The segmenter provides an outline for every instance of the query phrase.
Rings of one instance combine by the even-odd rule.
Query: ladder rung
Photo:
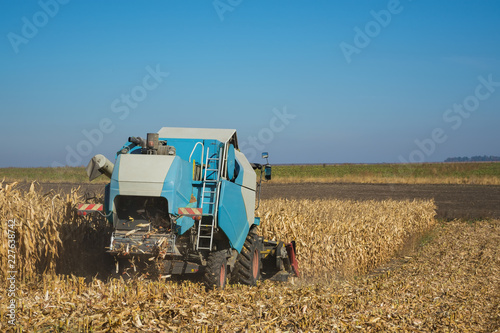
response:
[[[201,197],[201,207],[213,212],[210,213],[206,212],[202,215],[213,218],[205,222],[210,224],[198,224],[197,249],[204,250],[211,250],[214,234],[215,227],[217,223],[216,219],[218,208],[216,204],[219,200],[219,183],[221,180],[219,173],[223,171],[223,167],[219,162],[224,161],[228,160],[223,158],[223,149],[219,148],[219,155],[213,154],[217,157],[209,157],[209,150],[207,147],[207,153],[205,161],[203,179],[203,187]],[[214,200],[213,202],[207,200]]]

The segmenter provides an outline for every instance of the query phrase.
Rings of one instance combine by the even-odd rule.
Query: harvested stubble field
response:
[[[1,265],[6,268],[6,220],[16,219],[17,263],[16,289],[17,294],[16,327],[8,325],[6,292],[0,295],[0,331],[91,331],[95,332],[166,331],[349,331],[363,329],[370,331],[494,331],[500,324],[499,280],[500,252],[500,221],[480,221],[473,223],[458,221],[438,223],[434,220],[434,204],[430,201],[403,201],[365,202],[330,200],[264,200],[259,210],[262,217],[261,233],[270,238],[288,239],[295,238],[298,244],[298,257],[303,276],[286,283],[263,281],[256,287],[230,285],[224,290],[206,291],[201,284],[189,281],[181,282],[141,280],[126,281],[113,279],[85,278],[85,271],[93,270],[107,241],[105,224],[98,218],[88,221],[74,214],[74,205],[82,199],[77,192],[64,196],[30,190],[26,193],[2,184],[0,196],[2,224]],[[406,254],[395,263],[388,260],[403,249]],[[423,234],[426,245],[415,243],[416,237]],[[413,253],[407,244],[417,244]],[[6,278],[6,269],[2,269],[2,279]]]

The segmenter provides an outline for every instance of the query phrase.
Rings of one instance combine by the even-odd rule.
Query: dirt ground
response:
[[[464,218],[469,219],[500,218],[500,186],[470,185],[427,185],[387,184],[340,184],[307,183],[303,184],[264,184],[262,188],[262,199],[282,197],[292,199],[313,199],[330,198],[360,200],[377,200],[392,199],[397,200],[410,199],[429,199],[434,198],[437,206],[437,217],[444,219]]]
[[[434,198],[437,206],[437,217],[449,220],[457,218],[470,219],[500,218],[500,186],[488,185],[410,184],[376,184],[338,183],[309,183],[283,184],[263,183],[261,194],[262,199],[280,198],[297,199],[316,199],[329,198],[359,200],[377,200],[392,199],[396,200],[413,199],[429,199]],[[45,192],[52,190],[57,193],[67,193],[78,185],[66,183],[43,183],[39,184]],[[81,190],[91,196],[102,194],[105,187],[101,184],[81,184]],[[30,184],[20,184],[21,187],[28,188]]]

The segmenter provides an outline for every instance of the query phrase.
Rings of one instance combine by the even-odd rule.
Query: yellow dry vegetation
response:
[[[1,251],[0,262],[1,267],[7,267],[9,239],[14,240],[9,244],[15,244],[14,252],[16,269],[23,278],[31,278],[40,268],[42,272],[53,273],[55,269],[55,262],[61,249],[61,242],[59,231],[67,212],[67,201],[59,195],[49,193],[42,195],[34,190],[34,184],[32,184],[30,190],[26,192],[19,191],[15,188],[16,184],[6,184],[0,183],[0,197],[2,224],[0,228],[2,236],[0,240]],[[9,238],[7,221],[11,220],[15,227]],[[1,273],[5,278],[6,270],[2,269]]]
[[[295,240],[297,244],[299,267],[304,277],[324,280],[332,278],[336,274],[346,275],[363,274],[391,258],[409,242],[425,233],[435,226],[435,205],[433,201],[425,200],[402,201],[386,200],[381,201],[319,200],[301,200],[274,199],[261,201],[258,212],[262,218],[262,224],[259,231],[265,238],[286,241]]]
[[[6,278],[8,263],[9,245],[15,244],[15,266],[19,279],[28,280],[38,277],[38,274],[52,274],[62,270],[62,268],[75,267],[82,258],[77,258],[78,255],[83,256],[84,252],[89,250],[89,246],[106,244],[108,240],[94,238],[106,236],[106,221],[102,218],[96,217],[85,219],[77,215],[75,208],[77,204],[82,202],[83,198],[76,187],[70,194],[57,194],[52,191],[44,193],[36,189],[36,184],[32,183],[28,191],[22,191],[16,188],[16,183],[9,184],[0,182],[0,215],[2,222],[0,226],[0,277]],[[15,225],[9,238],[9,221],[13,221]],[[9,239],[14,241],[9,244]]]
[[[301,272],[304,278],[330,279],[339,274],[344,275],[363,274],[386,261],[400,251],[406,243],[430,230],[435,224],[435,206],[433,202],[424,200],[404,201],[385,200],[380,201],[302,200],[271,199],[262,201],[258,213],[262,218],[262,222],[258,229],[258,233],[271,240],[296,241]],[[25,192],[16,189],[15,185],[1,184],[0,195],[1,209],[0,213],[3,220],[16,220],[16,235],[17,269],[23,278],[28,278],[37,273],[55,273],[57,265],[71,266],[67,259],[88,249],[89,244],[106,244],[107,235],[103,227],[106,223],[103,217],[94,216],[92,222],[75,214],[75,206],[83,200],[76,189],[64,196],[52,193],[39,193],[33,184],[29,190]],[[3,236],[0,240],[1,255],[0,264],[7,268],[8,237],[7,232],[7,224],[3,223],[0,228]],[[89,241],[89,233],[102,239]]]
[[[355,330],[382,331],[494,331],[500,322],[500,284],[498,278],[500,271],[500,221],[484,221],[472,223],[457,221],[442,223],[436,228],[433,201],[370,201],[364,202],[329,200],[263,200],[259,209],[262,219],[259,231],[269,238],[297,241],[299,263],[303,277],[286,283],[263,281],[255,287],[230,285],[224,290],[206,291],[200,283],[189,281],[184,282],[85,278],[79,274],[53,274],[83,258],[91,241],[100,237],[109,240],[101,219],[85,219],[74,214],[74,206],[83,199],[76,191],[66,196],[39,192],[33,188],[27,192],[21,192],[14,187],[0,184],[1,245],[0,256],[1,271],[5,276],[7,241],[7,220],[16,219],[17,265],[19,273],[16,277],[16,326],[7,323],[7,293],[0,293],[0,331],[154,332],[177,331],[211,332],[258,331],[331,331],[346,332]],[[384,264],[407,244],[430,229],[433,240],[418,252],[407,254],[396,263],[376,274],[360,275]],[[98,240],[92,246],[104,247]]]

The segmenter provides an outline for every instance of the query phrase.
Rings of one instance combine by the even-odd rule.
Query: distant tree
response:
[[[448,158],[443,162],[479,162],[496,161],[500,161],[500,157],[498,156],[489,156],[485,155],[483,156],[472,156],[471,158],[467,157],[454,157]]]

